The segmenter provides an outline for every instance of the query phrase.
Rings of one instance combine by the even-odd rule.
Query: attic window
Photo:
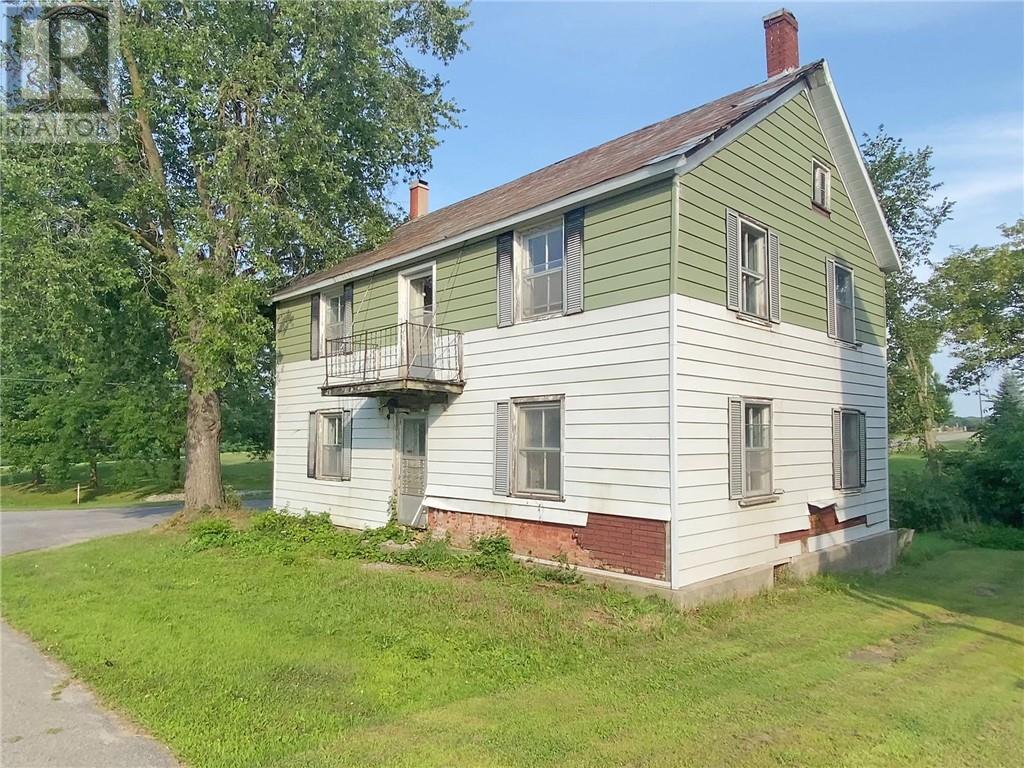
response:
[[[827,212],[831,210],[831,173],[829,167],[819,160],[813,160],[812,165],[812,201],[813,205]]]

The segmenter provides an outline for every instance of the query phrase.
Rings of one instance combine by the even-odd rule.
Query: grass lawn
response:
[[[889,463],[890,479],[897,479],[909,474],[924,471],[925,461],[923,454],[916,447],[905,451],[889,452]],[[962,451],[968,448],[970,441],[966,440],[951,440],[939,444],[945,449],[951,451]]]
[[[925,535],[916,543],[913,560],[884,578],[827,579],[779,590],[760,598],[681,615],[658,601],[641,601],[593,588],[406,570],[366,570],[358,561],[184,549],[181,534],[146,532],[2,559],[3,616],[65,662],[105,700],[151,731],[192,766],[735,766],[1014,766],[1023,764],[1024,553],[973,549]]]
[[[128,506],[137,504],[150,495],[179,491],[171,481],[171,468],[167,462],[161,462],[124,478],[117,462],[107,462],[100,465],[101,488],[97,491],[88,488],[88,466],[83,464],[74,467],[67,482],[32,486],[30,473],[3,471],[0,475],[0,509],[4,510],[73,507],[76,503],[76,484],[82,483],[82,504],[94,507]],[[247,453],[223,453],[221,457],[223,482],[237,491],[266,490],[271,489],[272,461],[251,461]]]

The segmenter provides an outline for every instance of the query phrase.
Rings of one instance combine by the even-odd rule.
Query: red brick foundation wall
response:
[[[666,576],[666,552],[667,522],[603,514],[589,514],[587,526],[579,526],[513,519],[486,515],[428,509],[427,524],[429,529],[439,534],[449,536],[454,546],[469,547],[476,538],[504,533],[509,539],[515,553],[548,560],[566,557],[571,564],[664,580]]]

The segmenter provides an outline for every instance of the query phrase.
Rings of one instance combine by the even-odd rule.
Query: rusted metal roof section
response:
[[[351,257],[329,269],[295,280],[282,290],[290,292],[321,281],[346,274],[424,247],[434,246],[489,224],[642,168],[661,160],[690,153],[758,109],[777,95],[822,66],[820,60],[799,69],[767,80],[597,146],[502,185],[407,222],[396,228],[388,242],[373,250]]]

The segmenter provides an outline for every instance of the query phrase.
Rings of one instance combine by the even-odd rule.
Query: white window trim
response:
[[[772,399],[753,398],[740,398],[741,404],[741,423],[743,434],[741,449],[741,468],[743,484],[743,493],[740,503],[747,503],[773,500],[777,497],[774,488],[774,463],[775,413]],[[747,434],[746,411],[748,405],[767,406],[769,415],[769,445],[768,449],[770,461],[768,490],[756,493],[749,492],[747,485],[747,449],[746,442]]]
[[[565,231],[564,216],[560,216],[556,219],[548,219],[514,232],[513,244],[514,316],[514,323],[523,323],[543,320],[563,316],[565,309],[565,258],[564,247]],[[562,266],[560,269],[563,289],[561,309],[541,314],[527,316],[524,312],[526,304],[524,300],[524,273],[527,255],[525,243],[528,238],[542,232],[547,232],[556,228],[561,231],[563,246]]]
[[[770,308],[771,294],[769,260],[768,247],[769,229],[765,226],[746,216],[738,215],[739,222],[738,243],[739,275],[739,308],[738,314],[741,319],[747,319],[770,326]],[[759,276],[744,267],[744,247],[743,230],[744,226],[758,230],[763,234],[764,252],[764,272],[760,276],[763,288],[764,315],[750,313],[744,310],[744,283],[743,278],[745,274]]]
[[[565,394],[553,395],[510,398],[509,437],[509,493],[510,497],[555,501],[565,501]],[[522,491],[518,489],[519,475],[518,471],[519,451],[519,406],[532,404],[558,404],[560,408],[560,427],[559,470],[560,486],[557,494],[532,491]]]
[[[838,260],[833,260],[833,274],[834,284],[831,288],[834,302],[836,341],[847,345],[860,346],[857,340],[856,315],[856,285],[854,269]],[[849,308],[852,313],[852,338],[843,338],[840,334],[840,310],[842,306],[839,301],[838,281],[840,269],[850,275],[852,305]]]
[[[827,163],[817,158],[812,158],[811,169],[811,201],[813,206],[827,213],[831,213],[831,179],[832,175],[831,166]],[[825,171],[825,195],[824,204],[817,201],[815,194],[815,186],[816,172],[819,167]]]
[[[325,419],[332,417],[342,418],[343,424],[347,413],[349,420],[349,429],[352,429],[352,412],[344,409],[333,409],[331,410],[318,410],[316,421],[316,480],[330,482],[351,482],[338,475],[328,475],[323,473],[323,452],[324,444],[323,439],[325,431]],[[344,452],[345,437],[342,433],[342,449]]]
[[[838,448],[840,459],[841,487],[835,490],[845,494],[855,494],[862,493],[866,487],[866,483],[860,484],[860,466],[862,462],[866,462],[866,456],[860,456],[861,441],[858,441],[858,467],[856,481],[853,485],[847,484],[845,475],[846,473],[844,449],[845,429],[845,421],[843,417],[847,414],[853,414],[864,418],[864,424],[866,430],[866,413],[860,409],[848,408],[836,408],[835,411],[839,414],[840,434],[840,444]],[[866,438],[863,443],[866,447]]]

